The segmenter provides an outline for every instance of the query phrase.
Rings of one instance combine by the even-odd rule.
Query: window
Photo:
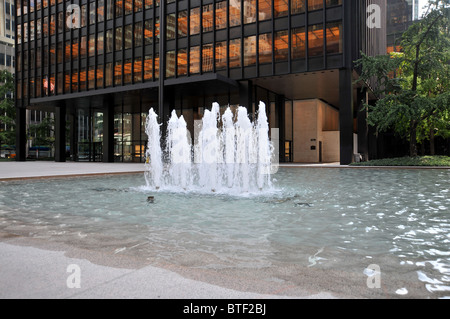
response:
[[[241,1],[230,1],[229,4],[229,19],[230,19],[229,23],[230,27],[237,26],[241,24]]]
[[[271,33],[268,33],[264,34],[260,34],[259,37],[259,63],[262,64],[268,63],[272,63],[272,51],[273,53],[272,44],[272,35]]]
[[[118,27],[116,28],[115,37],[115,50],[122,50],[122,27]]]
[[[133,71],[134,73],[134,82],[137,83],[142,82],[142,58],[140,57],[134,59]]]
[[[106,31],[106,45],[105,43],[106,49],[106,53],[111,53],[113,50],[113,34],[112,29]]]
[[[270,0],[258,0],[258,8],[259,12],[258,16],[260,21],[261,21],[273,18],[272,17],[272,1]]]
[[[112,86],[113,80],[113,70],[112,63],[106,63],[105,68],[105,87],[108,87]]]
[[[96,38],[95,34],[91,34],[90,36],[89,34],[89,57],[91,57],[95,56],[95,42]]]
[[[190,57],[190,62],[189,71],[191,74],[195,74],[200,72],[200,48],[199,46],[195,46],[190,48],[189,59]]]
[[[177,74],[178,76],[182,76],[187,75],[187,50],[185,49],[180,49],[177,54]]]
[[[89,23],[90,25],[95,24],[96,20],[96,7],[95,2],[90,2],[89,5]]]
[[[216,22],[215,20],[216,26],[216,30],[222,29],[226,28],[227,24],[227,1],[216,2],[216,13],[215,11],[216,17]]]
[[[152,25],[152,21],[150,20],[146,20],[144,26],[144,40],[146,45],[152,43],[153,36]]]
[[[225,41],[221,42],[217,42],[216,45],[215,62],[216,68],[217,70],[226,69],[227,65],[227,43],[228,42]]]
[[[213,70],[214,61],[213,58],[213,45],[211,44],[204,44],[202,48],[202,72],[212,72]]]
[[[308,56],[319,56],[323,55],[323,47],[324,43],[323,38],[323,28],[322,24],[316,24],[318,25],[309,26],[308,29]]]
[[[102,55],[104,52],[104,36],[103,32],[99,32],[97,35],[97,53],[98,55]]]
[[[213,4],[203,5],[203,7],[202,22],[203,32],[208,32],[213,30]]]
[[[151,80],[152,78],[152,68],[153,70],[152,63],[152,57],[151,55],[147,55],[146,57],[145,55],[144,66],[144,80]]]
[[[99,65],[97,66],[96,75],[96,82],[97,88],[102,88],[103,86],[103,77],[104,79],[103,72],[103,65]]]
[[[175,39],[176,31],[176,24],[177,22],[175,17],[175,13],[174,13],[167,15],[167,21],[166,34],[167,40],[170,40]]]
[[[199,34],[200,30],[200,8],[198,7],[190,10],[190,35],[192,35]]]
[[[335,22],[333,23],[329,23],[327,24],[326,33],[327,54],[338,53],[342,53],[342,23],[340,22]]]
[[[123,13],[123,0],[115,0],[115,16],[117,17],[121,17]]]
[[[113,19],[114,11],[114,0],[106,0],[106,16],[107,20]]]
[[[142,11],[143,5],[143,0],[134,0],[134,12],[138,12]]]
[[[104,8],[105,10],[104,4],[104,0],[98,0],[97,15],[97,21],[100,22],[104,21]]]
[[[125,28],[125,33],[124,37],[125,43],[125,49],[131,49],[132,45],[133,35],[132,28],[133,30],[133,25],[126,25]]]
[[[142,46],[142,22],[136,22],[134,25],[134,45],[135,47],[139,47]]]
[[[175,76],[175,72],[176,58],[175,51],[168,51],[166,54],[166,78],[170,78]]]
[[[188,31],[187,27],[188,27],[187,15],[187,11],[185,9],[184,11],[180,11],[178,14],[178,37],[183,37],[187,36]]]
[[[127,59],[126,61],[125,59],[124,70],[124,84],[130,84],[132,81],[132,70],[133,66],[132,61],[131,59]]]
[[[287,30],[283,30],[275,33],[275,42],[274,40],[275,48],[274,52],[275,56],[275,61],[279,62],[280,61],[287,61],[288,57],[289,49],[289,35]]]
[[[296,28],[292,29],[291,44],[291,55],[292,59],[301,59],[305,58],[305,51],[306,47],[305,42],[306,35],[305,34],[305,29],[306,28],[302,27],[300,28]]]
[[[323,0],[308,0],[308,10],[311,11],[321,9],[323,8]]]
[[[245,38],[244,39],[244,66],[248,66],[255,65],[256,63],[256,36],[250,36]]]
[[[114,85],[116,86],[120,86],[122,83],[122,61],[116,61],[114,67]]]
[[[87,57],[87,40],[86,36],[82,36],[81,39],[80,48],[80,52],[81,58],[83,58]]]
[[[256,22],[256,0],[244,0],[244,23],[246,24]]]
[[[274,0],[274,13],[275,17],[278,17],[287,16],[287,15],[289,11],[288,0]]]
[[[230,40],[229,45],[229,67],[232,68],[240,67],[241,65],[241,39],[240,38],[236,39]]]
[[[342,0],[326,0],[326,6],[328,7],[333,6],[340,5],[342,4]]]
[[[95,75],[95,66],[91,66],[89,67],[88,76],[88,88],[91,89],[95,89],[96,76]]]

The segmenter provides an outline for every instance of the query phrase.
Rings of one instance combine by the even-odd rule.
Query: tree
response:
[[[368,123],[376,128],[378,133],[390,129],[409,140],[410,148],[410,156],[417,156],[417,142],[421,139],[433,137],[437,134],[445,136],[450,132],[448,123],[450,108],[450,28],[450,0],[437,0],[429,2],[428,12],[423,19],[411,25],[403,35],[401,43],[402,52],[372,57],[363,54],[360,60],[355,63],[361,68],[360,80],[366,86],[370,86],[377,98],[375,105],[364,105],[368,113]]]
[[[0,151],[2,143],[9,145],[15,145],[15,120],[16,114],[15,105],[13,97],[14,87],[14,75],[6,70],[0,71]]]

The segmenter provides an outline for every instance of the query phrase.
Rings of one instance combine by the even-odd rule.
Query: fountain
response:
[[[191,136],[183,116],[178,117],[175,111],[172,111],[167,127],[166,146],[163,153],[161,145],[161,132],[156,113],[150,109],[146,124],[146,132],[148,136],[148,144],[146,152],[146,170],[145,175],[147,187],[153,189],[164,189],[173,191],[182,190],[191,190],[205,192],[232,193],[244,193],[255,192],[271,187],[270,171],[273,148],[269,138],[269,126],[264,103],[260,101],[256,123],[252,123],[245,107],[238,107],[235,115],[229,106],[221,116],[219,103],[213,103],[211,110],[205,110],[194,145],[191,142]]]

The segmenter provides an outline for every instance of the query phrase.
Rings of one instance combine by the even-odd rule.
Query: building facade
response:
[[[126,0],[65,1],[61,0],[18,0],[16,6],[16,60],[17,160],[25,160],[25,115],[27,109],[55,112],[55,161],[124,161],[143,162],[146,144],[145,121],[149,108],[154,107],[164,125],[173,109],[184,116],[192,133],[195,122],[213,102],[218,102],[223,109],[240,105],[248,108],[250,116],[254,116],[259,100],[266,103],[271,128],[279,128],[280,160],[298,162],[332,162],[351,163],[355,153],[367,154],[369,142],[364,115],[359,109],[361,101],[370,99],[370,92],[362,92],[354,83],[358,73],[353,64],[362,51],[372,55],[386,53],[386,28],[370,28],[366,26],[368,5],[375,4],[381,8],[379,19],[386,19],[386,0],[184,0],[180,1]]]

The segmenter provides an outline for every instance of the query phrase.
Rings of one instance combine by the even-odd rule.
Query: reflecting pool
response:
[[[255,281],[262,280],[283,288],[271,292],[293,294],[296,287],[306,287],[310,292],[327,290],[339,296],[374,297],[446,298],[450,296],[450,170],[430,169],[372,169],[281,167],[272,179],[272,187],[257,193],[228,194],[196,192],[192,190],[153,190],[148,188],[142,174],[0,182],[0,232],[73,245],[81,248],[146,259],[150,262],[175,265],[204,272],[204,280],[218,280],[211,273],[227,273],[231,281],[249,270]],[[372,265],[378,266],[380,278],[373,277]],[[370,283],[382,278],[379,287],[370,287]]]

